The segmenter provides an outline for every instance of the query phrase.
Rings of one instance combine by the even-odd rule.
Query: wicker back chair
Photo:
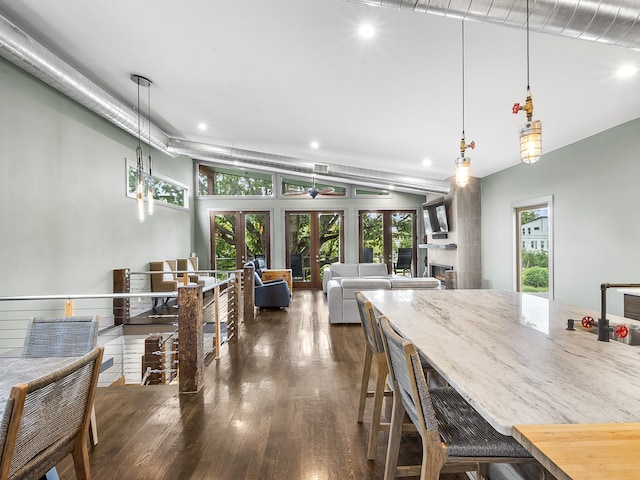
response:
[[[73,457],[77,479],[90,479],[90,472],[86,440],[90,414],[100,369],[103,347],[97,347],[66,366],[28,383],[15,385],[6,404],[2,423],[7,425],[4,446],[0,459],[0,480],[30,478],[40,478],[70,453]]]
[[[389,428],[389,423],[381,423],[382,402],[385,395],[389,396],[392,394],[391,390],[385,390],[386,380],[388,372],[387,360],[384,352],[384,348],[372,304],[364,298],[361,292],[357,291],[355,295],[365,339],[365,350],[359,403],[358,418],[359,424],[363,421],[365,406],[367,397],[373,397],[374,403],[367,452],[367,459],[374,460],[379,431]],[[367,390],[371,374],[371,366],[374,361],[376,365],[375,389],[371,391]]]
[[[528,452],[511,437],[500,434],[451,387],[428,388],[422,364],[413,343],[404,339],[393,330],[386,317],[382,315],[379,319],[385,351],[394,388],[394,399],[384,479],[389,480],[401,475],[406,476],[420,475],[420,480],[437,480],[441,473],[475,471],[478,479],[485,478],[483,467],[488,463],[517,463],[534,461]],[[403,420],[406,413],[417,428],[422,440],[423,452],[422,465],[397,467],[397,461]]]
[[[97,343],[99,324],[99,318],[88,316],[77,316],[73,317],[66,317],[50,318],[34,317],[28,325],[23,347],[22,357],[33,358],[81,356],[93,349]]]
[[[69,357],[82,356],[96,347],[99,328],[99,317],[83,316],[75,316],[73,317],[57,317],[53,318],[34,317],[28,325],[23,347],[22,356],[26,358]],[[92,407],[90,427],[90,437],[92,445],[97,445],[98,439],[95,411]]]

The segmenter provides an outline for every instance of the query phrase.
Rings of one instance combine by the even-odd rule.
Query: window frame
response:
[[[249,170],[245,168],[239,168],[231,166],[217,164],[206,162],[196,162],[194,183],[196,186],[195,198],[206,199],[210,199],[214,198],[219,199],[253,199],[276,198],[274,185],[276,185],[276,174],[257,169],[253,170]],[[201,165],[211,168],[217,168],[230,171],[238,172],[239,176],[247,176],[241,174],[245,172],[249,174],[254,173],[271,177],[271,194],[263,195],[221,195],[215,194],[211,195],[207,194],[203,195],[199,193],[199,183],[200,167]]]
[[[190,206],[191,188],[187,185],[175,179],[160,173],[154,171],[152,175],[153,179],[171,184],[184,190],[184,205],[177,205],[166,201],[161,198],[154,198],[154,206],[159,206],[171,208],[183,211],[190,211]],[[131,159],[125,158],[125,192],[127,197],[135,200],[137,197],[136,191],[130,191],[129,178],[130,169],[137,174],[137,163]],[[147,201],[145,195],[145,203]]]

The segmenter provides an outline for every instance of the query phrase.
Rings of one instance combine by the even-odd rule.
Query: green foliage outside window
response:
[[[207,195],[234,196],[271,196],[273,193],[273,182],[271,174],[265,174],[257,172],[251,172],[228,169],[204,165],[199,165],[198,174],[198,195],[202,196]]]
[[[527,269],[523,272],[522,279],[524,285],[536,288],[548,288],[548,268],[535,266]]]
[[[162,202],[180,207],[187,208],[187,204],[188,190],[184,187],[172,183],[157,177],[152,177],[152,184],[155,201]],[[136,194],[137,184],[137,174],[136,169],[130,166],[128,169],[128,189],[130,194]],[[149,177],[145,174],[144,181],[144,190],[146,195],[148,188]]]

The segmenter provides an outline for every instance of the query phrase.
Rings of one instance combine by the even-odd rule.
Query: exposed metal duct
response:
[[[534,31],[632,48],[640,48],[640,3],[636,0],[604,0],[596,1],[574,0],[532,0],[530,4],[530,29]],[[376,6],[410,10],[424,13],[461,18],[519,28],[523,28],[526,23],[526,2],[521,0],[345,0],[350,2]]]
[[[0,55],[85,107],[103,117],[138,138],[138,116],[136,111],[121,102],[57,56],[6,18],[0,16]],[[151,145],[160,150],[171,155],[167,148],[168,144],[168,136],[155,126],[151,124]],[[141,138],[148,144],[149,121],[141,116]]]
[[[296,158],[262,153],[217,146],[184,140],[170,139],[169,146],[171,151],[197,159],[215,162],[242,168],[246,167],[271,172],[276,172],[311,176],[314,172],[314,163]],[[386,189],[393,185],[394,190],[420,194],[429,193],[447,194],[450,189],[450,182],[430,179],[408,177],[391,173],[338,165],[329,165],[329,175],[322,175],[322,180],[338,181],[356,185]]]
[[[6,18],[0,16],[0,55],[80,104],[136,137],[138,136],[138,116],[136,111],[121,102],[57,56]],[[156,126],[151,124],[151,145],[170,156],[186,155],[192,158],[209,160],[265,170],[309,175],[313,174],[313,163],[295,158],[225,147],[185,141],[171,138]],[[450,184],[444,181],[407,179],[392,173],[330,165],[331,177],[322,177],[350,183],[385,188],[392,184],[396,190],[417,193],[431,192],[436,193],[448,193]],[[148,144],[149,121],[141,116],[141,138]]]

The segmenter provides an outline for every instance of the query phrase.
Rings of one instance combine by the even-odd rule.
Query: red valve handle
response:
[[[614,332],[618,337],[623,338],[627,337],[629,333],[629,330],[627,326],[623,324],[619,324],[621,325],[616,325],[614,328]]]
[[[469,148],[474,149],[475,147],[475,141],[472,141],[468,146]]]
[[[591,322],[594,322],[594,318],[590,316],[586,316],[582,318],[581,323],[583,327],[588,328],[592,328]]]
[[[518,114],[521,109],[522,109],[520,103],[519,104],[518,102],[514,104],[512,108],[512,113],[514,114]]]

